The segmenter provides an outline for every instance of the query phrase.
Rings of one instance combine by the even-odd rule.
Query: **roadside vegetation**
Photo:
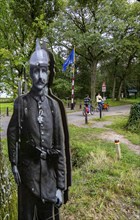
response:
[[[67,205],[63,207],[62,215],[64,220],[76,219],[85,220],[99,219],[100,220],[115,220],[119,219],[124,220],[131,219],[136,220],[140,218],[140,157],[133,152],[129,150],[125,144],[121,144],[122,157],[119,161],[117,158],[115,145],[111,142],[100,140],[100,134],[105,130],[92,128],[89,124],[89,128],[78,128],[75,126],[70,126],[70,132],[72,152],[73,178],[73,184],[70,190],[70,200]],[[123,135],[133,143],[140,145],[140,139],[139,135],[140,131],[140,127],[138,127],[136,122],[140,120],[139,113],[139,108],[135,103],[131,109],[130,116],[115,116],[107,117],[103,120],[111,120],[112,124],[108,126],[113,130]],[[128,128],[129,120],[133,126],[133,130]],[[135,126],[138,129],[134,129]],[[97,119],[101,121],[102,119]]]
[[[139,103],[135,103],[131,108],[131,109],[128,121],[126,125],[127,130],[132,130],[130,131],[135,132],[139,134],[140,128],[140,101]]]
[[[72,185],[70,188],[70,195],[69,202],[61,208],[61,215],[63,220],[93,220],[91,219],[106,220],[118,219],[125,220],[130,219],[137,220],[139,219],[140,197],[140,168],[139,170],[140,163],[140,157],[128,149],[126,145],[121,144],[122,152],[122,160],[117,160],[115,144],[107,141],[100,140],[100,134],[104,129],[88,128],[80,128],[73,125],[69,126],[70,136],[70,142],[72,154]],[[2,141],[4,158],[3,159],[5,166],[6,173],[2,179],[3,189],[1,192],[1,198],[3,198],[3,203],[1,204],[1,215],[3,218],[10,213],[10,216],[6,219],[15,220],[16,218],[16,189],[10,169],[10,165],[8,161],[6,142],[6,139]],[[4,203],[4,198],[7,202]],[[120,128],[121,130],[122,124],[121,123]]]
[[[140,145],[140,134],[139,136],[140,130],[135,131],[137,132],[132,132],[132,129],[131,131],[127,129],[126,130],[126,126],[128,122],[129,116],[125,116],[123,115],[121,116],[104,116],[104,117],[100,119],[100,118],[95,119],[95,117],[91,122],[90,120],[89,124],[91,127],[95,120],[96,122],[100,121],[98,122],[109,121],[113,122],[109,125],[104,126],[107,128],[113,129],[112,130],[117,132],[117,133],[122,135],[134,144],[139,145]],[[104,129],[105,131],[105,128]],[[101,130],[100,131],[101,133]]]
[[[90,94],[93,103],[97,92],[102,90],[102,85],[104,81],[106,85],[106,94],[109,106],[116,106],[128,104],[140,103],[140,97],[135,100],[136,94],[140,96],[140,64],[139,60],[140,50],[139,32],[140,28],[139,23],[139,17],[140,5],[139,1],[117,0],[113,1],[99,0],[90,0],[84,1],[78,0],[72,1],[58,0],[41,0],[43,1],[15,0],[10,1],[4,0],[0,2],[1,13],[0,14],[0,55],[1,59],[0,72],[1,83],[0,88],[1,93],[5,93],[15,99],[17,95],[19,80],[21,83],[21,93],[26,92],[26,88],[30,87],[29,72],[29,58],[35,47],[35,43],[37,36],[42,42],[43,38],[47,44],[47,48],[53,52],[55,58],[56,76],[53,86],[53,92],[59,97],[64,99],[65,107],[69,107],[67,112],[82,111],[83,105],[83,99],[86,94]],[[140,198],[139,165],[139,157],[122,145],[122,159],[118,162],[116,155],[114,144],[100,140],[100,134],[104,129],[94,129],[90,126],[86,129],[73,126],[70,126],[70,139],[72,152],[73,174],[73,184],[70,190],[70,199],[67,205],[62,208],[62,220],[115,220],[119,219],[123,220],[128,219],[132,220],[139,219]],[[11,175],[7,152],[6,140],[2,140],[2,145],[0,145],[0,182],[1,186],[0,197],[0,220],[16,220],[16,189]],[[135,113],[133,117],[111,118],[113,122],[110,128],[124,135],[135,143],[139,144],[139,120],[136,128],[134,119]],[[75,45],[75,62],[73,66],[68,66],[66,71],[62,74],[62,65],[72,50]],[[13,108],[13,102],[9,103],[1,103],[0,99],[0,115],[4,116],[12,114]],[[74,111],[70,111],[71,81],[74,71],[75,75],[74,92],[76,105]],[[135,92],[135,97],[121,99],[122,96],[134,95]],[[107,97],[112,97],[113,101]],[[92,104],[96,107],[96,103]]]
[[[2,116],[6,116],[8,113],[11,114],[12,114],[13,110],[13,102],[9,103],[0,103],[0,111]]]
[[[131,108],[129,116],[119,116],[107,117],[112,120],[112,124],[107,126],[108,127],[109,127],[121,134],[122,134],[129,140],[134,144],[136,144],[140,145],[140,112],[140,103],[136,103],[132,105]]]
[[[72,185],[70,188],[70,195],[68,203],[61,208],[61,215],[63,220],[91,220],[95,219],[102,220],[116,220],[118,219],[125,220],[129,219],[138,220],[140,216],[140,157],[132,151],[128,149],[126,145],[121,143],[121,148],[122,158],[119,160],[117,159],[116,150],[114,143],[103,140],[100,139],[100,134],[105,131],[105,128],[93,128],[89,122],[89,127],[83,128],[85,127],[80,128],[72,125],[69,126],[71,151],[72,155]],[[8,161],[8,157],[6,139],[2,139],[2,148],[0,166],[0,174],[1,172],[0,180],[2,188],[0,195],[1,207],[0,212],[1,220],[6,219],[15,220],[17,213],[17,202],[16,187],[11,172],[10,165]],[[136,132],[128,129],[126,131],[126,126],[129,121],[129,116],[109,116],[93,120],[100,121],[112,120],[112,124],[107,126],[107,127],[116,132],[123,135],[134,144],[140,145],[140,141],[139,134],[140,132],[139,127]],[[136,117],[136,110],[135,115]]]
[[[140,97],[136,98],[137,99],[133,98],[126,98],[122,99],[119,101],[115,100],[115,101],[110,100],[112,99],[108,99],[107,98],[106,103],[108,103],[110,107],[124,105],[139,103],[140,103]],[[1,98],[0,100],[0,105],[1,113],[2,115],[6,115],[7,111],[7,107],[9,109],[9,113],[11,114],[13,110],[13,100],[12,102],[9,98],[10,102],[1,102]],[[84,104],[84,100],[82,99],[75,99],[76,105],[75,104],[75,109],[73,110],[78,111],[76,110],[80,111]],[[69,101],[64,99],[62,100],[64,104],[67,109],[69,108],[69,113],[72,112],[70,108],[71,103],[70,99]],[[93,103],[94,107],[96,104],[97,103]]]
[[[112,101],[112,99],[107,99],[106,102],[111,106],[115,106],[126,105],[131,104],[140,103],[140,97],[136,98],[136,100],[133,96],[132,98],[124,98],[119,101],[118,100]]]
[[[6,139],[2,139],[1,143],[0,154],[0,193],[0,220],[16,220],[17,218],[17,188],[12,175],[11,168],[10,164],[8,160],[8,154],[7,150]]]
[[[134,144],[140,145],[140,130],[138,130],[135,132],[131,131],[127,129],[126,130],[126,125],[128,122],[129,117],[125,116],[120,116],[122,117],[118,116],[120,117],[115,117],[114,116],[112,125],[108,125],[107,127],[109,127],[116,131],[117,132],[123,135]]]
[[[105,102],[106,103],[108,103],[110,107],[125,105],[132,105],[136,103],[140,103],[140,97],[137,97],[136,100],[133,96],[132,98],[124,98],[118,101],[119,100],[114,100],[114,102],[111,98],[107,98]],[[75,109],[76,110],[80,110],[80,104],[83,108],[84,104],[84,98],[82,99],[75,99],[75,104],[76,102]],[[67,108],[69,106],[70,108],[71,101],[69,100],[70,101],[63,100],[63,102]],[[92,104],[95,108],[97,105],[97,103],[96,102],[92,102]]]
[[[100,140],[100,134],[97,140],[97,134],[99,134],[99,129],[91,128],[79,128],[75,126],[70,126],[70,132],[72,153],[73,175],[73,183],[70,189],[70,201],[63,207],[62,212],[62,219],[67,220],[85,220],[100,219],[98,220],[121,219],[123,220],[128,219],[139,219],[140,195],[139,193],[140,189],[140,173],[139,169],[140,163],[139,156],[134,154],[133,152],[128,149],[126,145],[122,144],[122,159],[118,162],[116,155],[116,150],[114,144],[109,142]]]
[[[112,97],[119,100],[123,95],[125,96],[133,91],[140,92],[140,66],[139,57],[140,53],[139,28],[139,17],[140,5],[138,1],[118,0],[113,1],[107,0],[86,0],[77,0],[73,1],[69,0],[43,0],[39,1],[23,0],[14,0],[10,1],[4,0],[0,2],[1,13],[0,16],[0,35],[1,39],[0,44],[0,54],[1,58],[0,75],[1,79],[0,90],[8,95],[12,94],[15,99],[18,85],[18,80],[21,79],[21,89],[24,93],[29,85],[30,87],[29,72],[29,58],[35,47],[35,43],[37,36],[41,41],[45,40],[47,44],[47,48],[53,52],[55,58],[56,68],[56,79],[54,83],[54,91],[57,96],[63,98],[70,97],[71,91],[71,81],[73,72],[73,68],[69,65],[64,73],[62,73],[62,65],[74,47],[75,45],[75,97],[82,98],[88,93],[94,101],[96,93],[101,91],[103,82],[105,82],[107,89],[106,93],[107,97]]]

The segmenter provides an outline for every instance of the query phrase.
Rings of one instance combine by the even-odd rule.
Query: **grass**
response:
[[[7,115],[7,109],[8,107],[8,112],[11,114],[13,110],[13,103],[0,103],[0,108],[2,116],[3,115]]]
[[[123,135],[134,144],[140,145],[140,137],[139,133],[140,131],[137,131],[137,133],[133,133],[128,130],[125,129],[126,124],[128,119],[128,116],[111,116],[107,118],[112,121],[112,124],[110,125],[105,126],[109,128],[110,128],[117,132],[118,133],[122,134]]]
[[[63,220],[110,220],[129,220],[127,219],[138,220],[140,216],[140,168],[140,159],[138,155],[129,150],[125,144],[121,144],[122,158],[121,160],[117,160],[116,154],[116,150],[113,143],[101,140],[100,139],[100,133],[104,131],[104,129],[88,127],[89,128],[80,128],[73,125],[69,126],[70,136],[70,141],[72,156],[72,163],[73,167],[72,172],[72,177],[73,181],[70,190],[70,197],[68,203],[61,208],[61,215]],[[124,116],[109,116],[99,120],[112,120],[112,125],[107,126],[111,129],[119,133],[124,135],[135,143],[139,144],[139,134],[124,131],[124,127],[128,118],[129,117]],[[7,154],[6,139],[2,141],[4,157],[8,158]],[[15,211],[15,202],[16,196],[14,190],[13,201],[14,206],[11,207],[10,210],[14,209],[11,213]],[[15,218],[11,216],[10,220],[15,220]]]
[[[1,144],[3,147],[2,148],[2,152],[4,156],[4,157],[8,158],[7,144],[7,139],[5,138],[1,140]]]
[[[120,101],[115,100],[115,101],[110,100],[112,99],[107,99],[106,102],[111,106],[117,106],[129,104],[140,103],[140,97],[136,98],[138,99],[133,98],[129,98],[125,99],[125,98],[120,100]],[[64,104],[65,102],[65,108],[66,106],[67,110],[68,113],[76,111],[82,111],[82,109],[84,105],[84,101],[83,100],[79,100],[79,98],[76,103],[76,105],[73,111],[72,109],[71,111],[70,107],[68,109],[67,103],[64,99],[63,102]],[[13,109],[13,103],[0,103],[1,114],[2,114],[6,115],[7,109],[8,106],[10,113],[12,113]],[[80,108],[80,106],[82,103],[82,108]],[[72,104],[68,105],[70,106]],[[70,103],[70,101],[68,102]]]
[[[119,101],[115,100],[116,101],[112,101],[112,99],[107,99],[106,102],[111,106],[115,106],[126,105],[131,104],[140,103],[140,97],[136,98],[136,100],[133,96],[133,98],[124,98]]]
[[[0,197],[0,220],[8,219],[13,220],[17,219],[17,208],[16,210],[17,204],[17,195],[16,190],[17,192],[17,187],[14,181],[13,175],[12,175],[10,163],[8,160],[7,144],[7,140],[6,139],[2,139],[0,147],[0,182],[1,186]],[[2,151],[1,153],[1,149],[2,147]]]
[[[91,128],[86,129],[84,128],[78,128],[74,126],[70,126],[70,132],[73,163],[73,184],[70,190],[70,199],[68,203],[64,206],[63,206],[61,215],[63,220],[88,220],[97,219],[102,220],[123,219],[121,220],[130,219],[139,219],[140,195],[140,173],[139,169],[140,163],[139,156],[128,150],[127,146],[122,144],[122,153],[123,157],[119,162],[116,158],[116,152],[114,146],[114,144],[99,140],[94,135],[98,130]]]
[[[129,116],[122,115],[120,116],[104,116],[104,117],[100,119],[101,118],[95,118],[89,121],[89,126],[92,127],[92,123],[93,125],[94,121],[99,122],[97,121],[102,122],[109,121],[113,122],[109,125],[105,125],[105,127],[109,128],[115,131],[119,134],[123,135],[125,137],[134,144],[139,145],[140,145],[140,137],[139,132],[140,132],[138,129],[137,133],[133,133],[128,130],[125,129],[127,121]],[[99,131],[101,132],[105,130],[106,129],[104,128]]]
[[[133,98],[124,98],[119,101],[117,100],[112,101],[112,99],[107,99],[105,102],[109,104],[111,106],[115,106],[126,105],[131,104],[140,103],[140,97],[136,98],[136,100],[133,96]],[[83,100],[80,102],[78,103],[83,103]]]

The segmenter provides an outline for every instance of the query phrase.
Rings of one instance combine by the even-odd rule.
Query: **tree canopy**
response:
[[[3,0],[0,4],[0,35],[1,39],[0,46],[0,53],[1,61],[0,63],[1,91],[5,90],[9,93],[12,92],[16,96],[17,86],[17,76],[29,83],[28,76],[29,69],[28,62],[29,58],[35,47],[35,38],[45,39],[48,49],[53,51],[56,62],[56,81],[53,87],[56,94],[61,98],[71,97],[71,67],[68,67],[66,72],[62,72],[62,65],[64,61],[69,55],[72,49],[75,47],[75,98],[81,98],[88,93],[94,101],[97,91],[101,92],[102,82],[105,81],[107,86],[107,91],[106,95],[115,98],[120,98],[122,92],[126,95],[128,88],[136,88],[140,91],[140,75],[139,71],[140,65],[140,42],[139,38],[140,28],[140,2],[135,2],[130,4],[127,0],[74,0],[69,1],[57,0],[36,1],[26,0],[15,0],[9,1]]]

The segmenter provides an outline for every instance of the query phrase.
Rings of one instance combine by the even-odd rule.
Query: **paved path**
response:
[[[127,144],[129,149],[133,150],[135,153],[140,155],[140,147],[139,145],[135,145],[133,144],[129,141],[122,135],[120,135],[110,129],[106,129],[106,131],[102,133],[101,133],[100,137],[101,139],[105,139],[113,142],[116,137],[123,143]],[[126,105],[124,106],[110,107],[109,111],[103,111],[102,113],[102,117],[106,116],[121,115],[129,115],[130,111],[131,105]],[[82,114],[82,111],[83,110],[75,112],[67,113],[68,124],[73,124],[77,126],[89,126],[85,124],[85,118]],[[8,124],[11,117],[6,117],[2,116],[0,120],[0,127],[2,128],[1,133],[1,137],[4,138],[6,137],[7,127]],[[95,122],[94,120],[94,123],[90,126],[92,127],[105,128],[106,125],[111,124],[111,121],[101,121]],[[99,112],[94,112],[94,114],[89,116],[88,117],[89,122],[92,119],[96,118],[100,118],[100,116]]]
[[[101,133],[100,135],[100,139],[106,140],[112,142],[113,144],[115,139],[121,140],[120,141],[120,143],[123,143],[127,145],[129,149],[136,153],[136,154],[140,155],[140,145],[137,145],[133,144],[126,138],[124,136],[117,133],[109,128],[108,128],[104,126],[109,125],[113,122],[109,121],[94,121],[94,123],[91,119],[98,118],[100,118],[99,112],[95,112],[94,115],[92,115],[88,116],[88,120],[90,123],[90,119],[91,120],[90,127],[101,128],[105,128],[106,130],[106,131]],[[130,111],[131,105],[128,105],[124,106],[110,107],[109,111],[103,111],[102,113],[102,117],[107,116],[125,115],[129,115]],[[85,124],[85,117],[81,115],[83,114],[80,112],[75,112],[68,114],[68,122],[69,124],[73,124],[80,127],[83,126],[83,127],[87,127],[89,126]]]
[[[111,107],[110,106],[109,111],[104,110],[103,112],[102,110],[102,117],[106,116],[119,115],[129,115],[130,111],[131,105],[126,105],[124,106]],[[74,112],[67,114],[68,122],[70,124],[74,124],[76,125],[79,121],[79,125],[81,123],[85,123],[85,118],[82,114],[82,109],[81,111],[75,112]],[[100,113],[98,112],[94,112],[94,114],[89,116],[88,115],[88,120],[95,118],[100,118]]]
[[[0,119],[0,127],[2,130],[0,132],[1,138],[5,138],[6,137],[7,129],[8,124],[11,117],[12,116],[2,116]]]
[[[103,111],[102,113],[102,117],[106,116],[115,115],[126,115],[126,114],[128,115],[130,111],[130,107],[131,107],[130,105],[126,105],[124,106],[110,107],[109,111]],[[85,118],[82,114],[82,110],[80,111],[68,113],[67,114],[68,123],[71,124],[75,124],[75,125],[79,124],[80,125],[85,123]],[[2,138],[6,137],[7,126],[11,117],[7,116],[2,116],[0,119],[0,127],[2,128],[1,135]],[[95,112],[94,115],[90,115],[88,118],[89,120],[93,118],[98,118],[99,116],[99,112]]]

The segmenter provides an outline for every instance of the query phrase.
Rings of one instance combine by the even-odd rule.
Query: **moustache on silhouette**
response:
[[[45,80],[41,79],[40,79],[36,82],[39,84],[45,84]]]

